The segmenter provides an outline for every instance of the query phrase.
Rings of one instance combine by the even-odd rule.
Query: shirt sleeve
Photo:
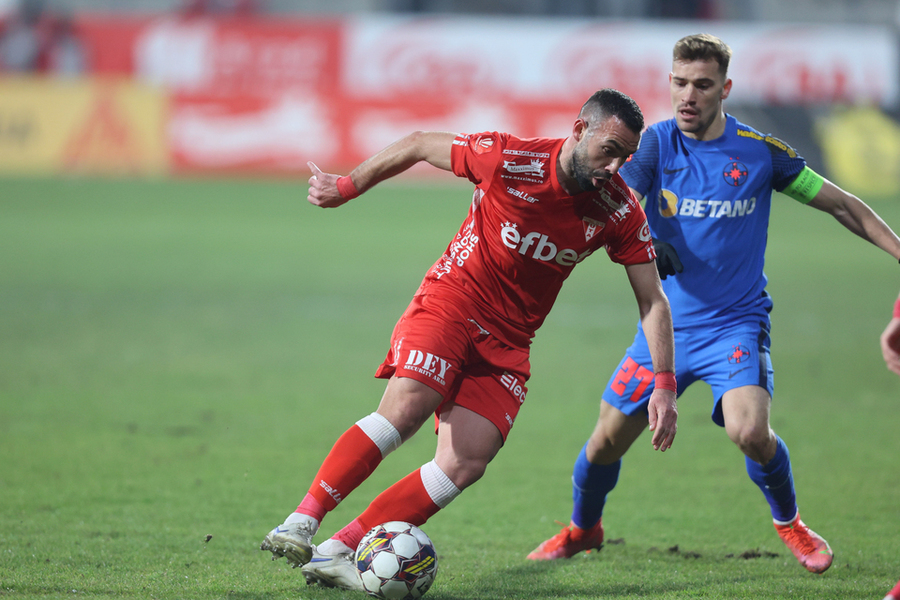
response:
[[[492,178],[499,162],[506,139],[505,135],[497,132],[484,132],[475,134],[460,134],[454,139],[451,149],[451,166],[453,173],[459,177],[465,177],[476,185]]]
[[[611,261],[624,265],[646,263],[656,259],[656,254],[652,242],[651,234],[645,212],[641,206],[629,192],[626,203],[629,207],[627,214],[617,223],[614,235],[608,240],[606,249]]]
[[[643,197],[647,196],[657,175],[659,159],[659,144],[658,133],[656,127],[650,127],[642,136],[639,148],[622,167],[620,171],[628,186],[638,192]]]
[[[772,187],[777,191],[781,192],[792,183],[803,170],[806,165],[805,159],[801,156],[792,148],[780,140],[771,136],[766,136],[766,142],[772,155],[772,164],[773,172]]]

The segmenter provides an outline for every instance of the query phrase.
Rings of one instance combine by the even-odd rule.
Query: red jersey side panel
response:
[[[478,319],[479,324],[512,345],[527,345],[551,308],[562,285],[576,264],[603,246],[612,260],[623,265],[650,262],[655,256],[643,210],[619,175],[598,191],[569,196],[557,181],[557,162],[564,140],[543,138],[521,139],[500,132],[460,135],[452,142],[452,172],[473,182],[476,186],[469,214],[444,254],[427,273],[418,294],[439,294]]]

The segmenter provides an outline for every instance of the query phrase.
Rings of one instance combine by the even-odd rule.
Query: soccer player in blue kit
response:
[[[800,521],[787,446],[768,424],[774,382],[769,341],[771,300],[765,289],[767,281],[763,267],[773,189],[834,216],[846,228],[900,260],[900,239],[865,203],[813,172],[795,150],[776,138],[758,132],[725,113],[723,105],[733,86],[726,74],[732,50],[712,35],[700,34],[680,39],[674,47],[670,91],[675,118],[651,126],[644,135],[639,149],[620,171],[637,198],[643,199],[658,256],[657,263],[671,304],[675,329],[677,394],[700,379],[711,386],[714,399],[712,418],[745,455],[747,473],[769,502],[777,533],[807,571],[822,573],[833,563],[833,553],[827,542]],[[602,514],[606,498],[617,482],[623,455],[648,425],[647,403],[653,388],[653,371],[646,339],[639,326],[635,340],[609,381],[602,398],[598,423],[576,460],[573,475],[573,510],[570,524],[527,556],[534,561],[567,558],[581,551],[599,548],[603,539]]]

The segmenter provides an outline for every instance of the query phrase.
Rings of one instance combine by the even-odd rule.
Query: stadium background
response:
[[[40,175],[67,173],[139,176],[212,174],[303,177],[310,158],[329,170],[344,170],[407,132],[415,129],[504,130],[524,135],[565,136],[574,111],[592,90],[612,86],[635,96],[650,122],[671,116],[665,82],[672,43],[684,34],[708,30],[728,41],[736,53],[731,72],[736,84],[726,109],[763,130],[788,140],[821,172],[864,197],[890,195],[900,182],[900,134],[894,117],[900,109],[898,3],[886,1],[803,0],[798,2],[701,0],[661,1],[580,0],[567,2],[488,0],[254,0],[55,0],[0,0],[5,48],[16,20],[28,9],[37,9],[34,30],[44,53],[29,66],[8,65],[0,80],[0,173]],[[70,59],[47,59],[48,48],[63,39]]]

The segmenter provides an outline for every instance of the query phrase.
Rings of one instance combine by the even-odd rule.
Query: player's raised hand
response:
[[[325,208],[337,207],[349,201],[341,195],[337,186],[338,175],[325,173],[320,169],[312,161],[308,161],[308,165],[312,172],[312,175],[308,181],[309,185],[308,200],[313,205]]]
[[[651,395],[648,406],[649,429],[653,434],[651,442],[654,449],[664,451],[671,447],[677,430],[677,420],[676,391],[656,388]]]

